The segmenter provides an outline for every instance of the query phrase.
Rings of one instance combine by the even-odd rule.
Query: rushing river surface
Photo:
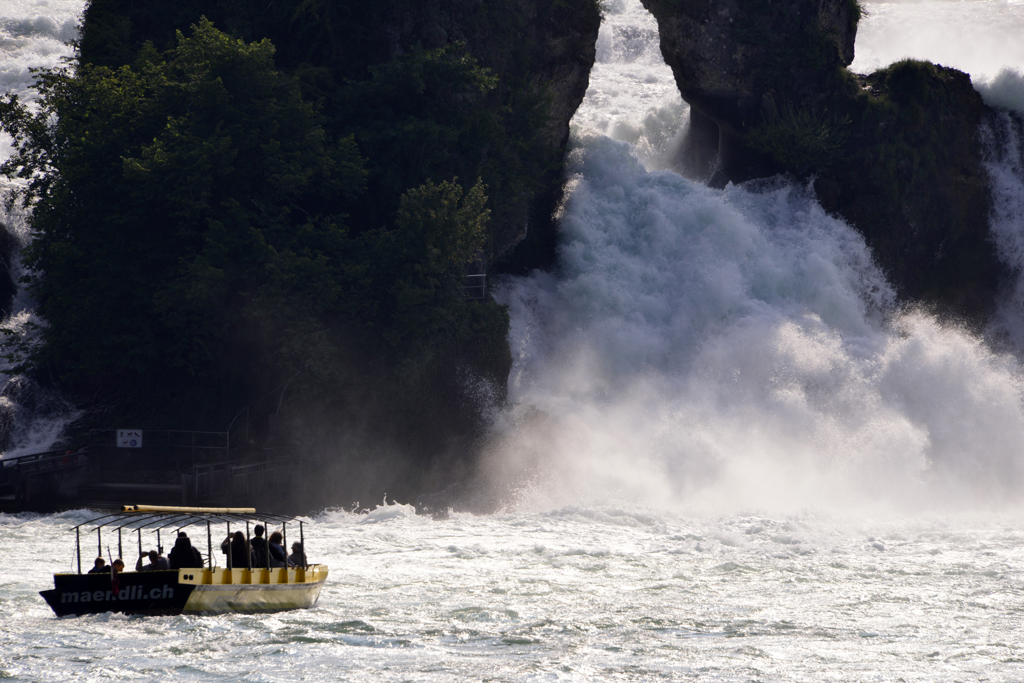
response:
[[[703,518],[624,508],[566,507],[541,513],[455,516],[443,522],[413,515],[411,508],[393,505],[365,515],[328,511],[306,528],[310,561],[328,561],[332,573],[315,609],[266,616],[160,617],[96,616],[56,619],[35,592],[51,583],[51,571],[68,568],[75,544],[66,529],[84,518],[84,513],[2,519],[0,542],[10,550],[9,571],[0,592],[0,677],[22,681],[122,680],[255,681],[944,681],[963,680],[1018,681],[1024,677],[1024,540],[1020,516],[974,514],[903,519],[838,518],[808,513],[780,517],[748,513]]]
[[[657,48],[657,25],[635,0],[608,0],[590,90],[574,121],[558,272],[505,280],[498,295],[512,311],[512,407],[494,417],[495,439],[486,459],[489,486],[514,492],[497,515],[418,518],[407,505],[385,504],[367,512],[324,511],[306,528],[309,560],[328,563],[332,573],[315,609],[266,616],[55,618],[37,593],[71,565],[75,539],[66,531],[92,513],[0,516],[0,542],[10,565],[0,586],[0,678],[19,681],[181,680],[194,681],[1024,681],[1024,384],[1019,343],[1024,298],[1010,296],[984,339],[919,312],[903,311],[857,232],[822,211],[807,188],[781,181],[715,191],[673,173],[675,149],[685,131],[686,111]],[[968,70],[990,103],[1024,109],[1024,2],[979,0],[971,2],[868,3],[853,69],[866,71],[903,57],[925,58]],[[0,87],[25,93],[31,66],[54,65],[66,53],[82,3],[63,0],[6,0],[0,7]],[[1000,253],[1011,272],[1024,272],[1024,171],[1011,130],[985,130],[995,204],[992,227]],[[40,444],[63,417],[43,416],[27,442]]]

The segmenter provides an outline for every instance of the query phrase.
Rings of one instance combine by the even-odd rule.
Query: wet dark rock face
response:
[[[0,222],[0,316],[5,317],[10,315],[14,298],[17,292],[17,285],[14,279],[14,267],[18,252],[21,246],[16,236],[4,224]]]
[[[850,0],[789,0],[780,3],[769,0],[642,0],[658,21],[663,57],[672,70],[681,95],[690,105],[695,124],[697,173],[708,176],[716,169],[714,185],[761,176],[771,170],[768,161],[745,151],[742,138],[745,129],[758,123],[766,109],[817,100],[828,88],[837,69],[852,63],[858,11]],[[718,169],[710,168],[717,156]]]
[[[691,122],[681,161],[688,174],[717,186],[783,173],[812,180],[824,208],[842,216],[861,232],[903,300],[981,327],[990,318],[1002,272],[988,228],[990,201],[977,130],[987,109],[965,73],[928,63],[906,60],[867,76],[852,75],[845,67],[852,62],[860,6],[853,0],[720,0],[642,0],[658,21],[663,56],[673,70],[681,95],[691,105]]]
[[[980,328],[992,315],[1001,281],[1008,272],[999,260],[989,228],[991,201],[979,128],[990,112],[964,72],[923,62],[902,61],[865,77],[856,77],[857,91],[844,102],[845,139],[835,161],[818,170],[814,186],[825,209],[843,217],[862,233],[879,263],[905,301],[917,303]]]

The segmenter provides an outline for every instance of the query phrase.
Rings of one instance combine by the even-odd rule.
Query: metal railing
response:
[[[227,460],[229,456],[230,442],[228,433],[178,430],[143,430],[142,435],[142,446],[138,448],[118,448],[116,441],[117,429],[94,429],[89,432],[89,447],[105,450],[103,461],[113,460],[140,469],[152,468],[159,469],[186,469],[202,463]]]
[[[282,483],[292,471],[293,463],[286,461],[274,461],[242,464],[238,460],[197,466],[188,473],[181,476],[186,497],[198,502],[214,499],[221,499],[225,496],[251,496],[263,493]]]
[[[21,476],[82,467],[88,465],[88,454],[85,450],[72,453],[62,451],[51,451],[4,459],[0,463],[0,484],[16,480]]]
[[[470,274],[465,277],[463,284],[463,295],[466,300],[477,300],[481,301],[486,299],[487,291],[486,274]]]

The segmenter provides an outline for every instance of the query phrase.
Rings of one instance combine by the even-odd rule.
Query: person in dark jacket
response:
[[[96,573],[106,573],[111,571],[111,568],[106,566],[106,561],[101,557],[97,557],[94,563],[94,567],[88,571],[89,574]]]
[[[288,557],[289,563],[294,566],[301,567],[305,567],[307,563],[302,543],[300,542],[294,542],[292,545],[292,549],[293,553]]]
[[[267,566],[267,540],[263,537],[265,530],[264,525],[258,524],[254,527],[254,537],[251,541],[254,567],[263,568]]]
[[[148,554],[149,564],[143,565],[142,563],[145,556],[140,556],[136,564],[136,571],[148,571],[169,570],[170,566],[168,560],[164,557],[156,550],[150,550]]]
[[[283,535],[279,532],[273,532],[269,538],[269,548],[271,556],[271,567],[278,568],[287,566],[287,558],[286,553],[283,547]]]
[[[199,568],[203,567],[203,560],[199,551],[191,545],[190,540],[185,532],[179,531],[175,544],[168,556],[171,569],[190,568]]]
[[[225,539],[221,546],[222,551],[226,556],[230,552],[229,556],[232,569],[243,569],[248,567],[251,560],[251,550],[247,542],[244,534],[240,531],[236,531],[233,535]]]

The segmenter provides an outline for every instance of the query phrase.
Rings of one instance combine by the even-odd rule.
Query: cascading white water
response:
[[[882,505],[909,508],[1013,502],[1024,489],[1024,378],[1016,356],[992,351],[982,339],[919,312],[900,310],[859,235],[842,221],[826,215],[805,188],[774,180],[716,191],[657,168],[659,153],[649,140],[670,140],[658,128],[673,104],[653,101],[647,82],[661,85],[668,67],[641,63],[652,78],[640,77],[634,64],[657,51],[618,39],[625,35],[656,39],[647,17],[637,17],[632,28],[616,24],[614,15],[602,40],[588,101],[576,118],[569,166],[570,188],[561,219],[559,272],[508,280],[500,296],[512,311],[514,367],[509,390],[515,406],[505,417],[492,457],[498,478],[527,477],[521,500],[544,506],[552,502],[625,500],[663,506],[788,509]],[[996,199],[995,230],[1004,259],[1019,269],[1024,238],[1020,165],[1005,155],[989,164]],[[618,46],[626,58],[609,68],[601,57]],[[643,12],[638,3],[621,5],[626,20]],[[624,73],[635,82],[632,99],[620,86]],[[613,119],[620,113],[642,123],[634,129]]]
[[[12,92],[23,98],[31,99],[32,70],[57,65],[72,53],[70,42],[76,38],[83,5],[82,0],[47,0],[40,2],[25,0],[5,0],[0,7],[0,93]],[[57,441],[64,427],[79,415],[78,411],[62,397],[41,388],[29,378],[11,372],[12,362],[0,359],[0,458],[48,450]],[[0,323],[0,327],[11,331],[13,335],[0,340],[0,355],[11,351],[16,341],[35,334],[31,326],[46,324],[34,313],[34,304],[24,288],[20,288],[11,304],[10,315]],[[2,203],[13,185],[6,178],[0,178],[0,229],[5,230],[16,246],[9,263],[3,263],[16,283],[24,274],[16,253],[28,238],[24,211],[17,207],[8,213]],[[0,162],[12,155],[11,138],[0,132]]]
[[[975,82],[982,82],[994,77],[1005,67],[1024,67],[1024,42],[1019,39],[1024,33],[1024,4],[1019,0],[984,0],[940,1],[924,3],[912,0],[900,2],[861,2],[867,13],[858,26],[855,61],[849,66],[855,73],[869,73],[903,58],[924,59],[970,73]]]
[[[55,66],[63,59],[72,53],[69,43],[77,37],[79,23],[84,4],[82,0],[5,0],[0,6],[0,93],[12,92],[24,97],[33,81],[31,70]],[[0,161],[11,155],[10,138],[0,133]]]
[[[271,615],[141,618],[109,614],[56,620],[38,595],[70,561],[76,542],[66,529],[94,515],[83,510],[51,515],[0,515],[0,545],[8,549],[8,577],[0,588],[0,677],[17,681],[149,680],[196,681],[636,681],[788,682],[981,680],[1010,683],[1024,679],[1022,510],[948,512],[950,501],[973,506],[990,491],[995,502],[1019,489],[1020,372],[1014,356],[994,353],[984,341],[922,315],[899,311],[857,233],[823,213],[804,187],[776,184],[713,191],[664,171],[684,109],[652,44],[651,21],[634,0],[609,0],[600,56],[587,101],[575,120],[571,192],[564,208],[560,271],[507,281],[516,364],[510,388],[517,407],[497,417],[502,430],[490,464],[498,481],[534,480],[504,515],[453,514],[445,521],[416,515],[410,506],[384,504],[368,515],[329,510],[304,527],[309,558],[330,564],[331,575],[316,609]],[[998,142],[1008,129],[993,126],[990,173],[1010,172],[998,186],[997,216],[1015,216],[1011,147]],[[1020,3],[975,2],[994,45],[1008,42],[997,26],[1012,25]],[[923,21],[963,3],[917,2],[906,5]],[[939,508],[930,514],[892,515],[892,506]],[[886,25],[879,13],[875,26],[907,34],[914,22]],[[748,509],[741,513],[690,514],[685,508]],[[857,510],[853,515],[821,510],[835,504]],[[87,561],[97,539],[82,537]]]
[[[16,371],[16,359],[0,358],[0,457],[11,458],[28,454],[44,452],[53,447],[61,436],[64,428],[82,413],[58,392],[44,388],[27,376]],[[38,336],[38,328],[47,324],[35,311],[35,304],[26,288],[21,286],[10,303],[10,313],[0,324],[9,334],[5,333],[0,348],[0,352],[6,353],[14,349],[20,342],[29,341]],[[28,242],[28,229],[25,210],[17,204],[8,213],[0,203],[0,228],[5,229],[14,246],[9,263],[2,263],[16,283],[26,274],[19,260],[19,251]],[[4,193],[4,178],[0,183],[0,198]]]

